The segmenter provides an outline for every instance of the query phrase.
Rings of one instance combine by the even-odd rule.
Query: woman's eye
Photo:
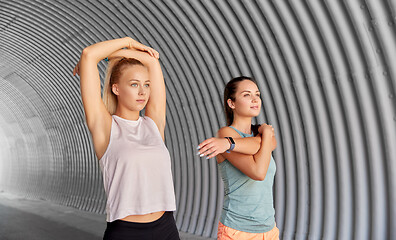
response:
[[[249,95],[249,94],[245,94],[244,97],[250,96]]]
[[[130,86],[136,87],[138,85],[135,83]]]
[[[146,87],[147,87],[151,86],[148,84],[143,85]]]
[[[255,94],[259,97],[260,97],[260,94]]]

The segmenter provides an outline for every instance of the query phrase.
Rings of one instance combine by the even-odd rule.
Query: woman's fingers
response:
[[[158,59],[159,59],[159,55],[158,50],[157,52],[154,48],[153,51],[153,53],[155,58]]]
[[[158,59],[156,55],[156,53],[154,49],[152,49],[151,52],[153,57],[157,59]]]
[[[73,69],[73,75],[74,77],[77,73],[79,76],[78,66],[74,66],[76,67]]]
[[[201,157],[206,155],[210,153],[212,148],[215,148],[215,145],[214,145],[210,143],[211,144],[208,144],[204,147],[201,149],[200,149],[198,153],[199,153]]]
[[[154,57],[153,54],[152,50],[148,47],[147,47],[143,49],[145,50],[144,51],[148,53],[151,57]]]
[[[151,56],[157,59],[159,58],[159,53],[154,49],[141,44],[141,46],[140,44],[138,49],[136,46],[136,49],[142,51],[146,52]]]
[[[129,44],[128,48],[132,49],[133,48],[141,51],[146,52],[151,56],[158,59],[159,57],[159,53],[155,50],[154,49],[143,44],[137,41],[132,39],[132,40]]]
[[[210,138],[205,140],[199,144],[197,149],[201,150],[202,149],[208,144],[212,142],[213,140],[213,138]]]
[[[157,51],[154,49],[150,47],[144,46],[141,50],[146,52],[151,56],[157,59],[158,59],[159,55]]]
[[[206,159],[209,159],[216,156],[220,153],[217,149],[211,149],[211,150],[204,155],[207,156]]]
[[[79,75],[79,71],[80,61],[78,61],[78,62],[74,68],[73,71],[73,76],[77,75],[75,74]]]
[[[220,153],[216,151],[217,152],[212,153],[211,155],[207,156],[207,160],[208,159],[215,157]]]
[[[206,159],[209,159],[214,157],[221,153],[222,153],[219,149],[215,149],[214,151],[207,155]]]
[[[157,59],[159,58],[159,54],[155,49],[148,47],[147,47],[146,51],[153,57]]]
[[[215,140],[218,138],[211,138],[205,140],[201,143],[199,144],[197,149],[199,149],[198,153],[196,154],[199,155],[201,157],[207,156],[206,159],[208,159],[216,156],[222,152],[219,150],[219,146],[220,148],[222,147],[218,145],[221,144]]]

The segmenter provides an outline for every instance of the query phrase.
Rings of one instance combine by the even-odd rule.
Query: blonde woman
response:
[[[72,74],[80,75],[81,87],[81,94],[85,112],[86,122],[91,133],[94,147],[103,175],[104,188],[107,196],[106,210],[107,216],[107,227],[103,239],[137,239],[141,240],[164,239],[180,239],[173,215],[176,205],[171,169],[170,155],[164,143],[165,114],[166,104],[165,85],[160,65],[158,60],[159,56],[157,51],[138,42],[128,37],[93,44],[83,50],[79,61]],[[97,64],[106,57],[109,61],[106,76],[102,102],[99,75]],[[140,116],[140,111],[145,108],[145,116]]]

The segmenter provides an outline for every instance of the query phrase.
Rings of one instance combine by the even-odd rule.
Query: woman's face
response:
[[[113,84],[112,88],[113,92],[117,95],[118,100],[118,104],[121,104],[128,109],[132,111],[139,111],[143,109],[146,105],[148,101],[150,94],[150,83],[148,71],[146,67],[139,65],[132,66],[127,66],[123,71],[118,83]]]
[[[231,108],[234,112],[234,114],[245,117],[255,117],[259,115],[261,108],[261,102],[259,89],[255,83],[249,80],[244,80],[239,82],[235,96],[235,102],[228,98],[228,103]]]

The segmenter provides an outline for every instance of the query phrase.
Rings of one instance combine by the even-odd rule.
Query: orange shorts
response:
[[[218,227],[217,239],[220,240],[279,240],[279,230],[275,225],[273,229],[267,232],[263,233],[252,233],[240,231],[231,228],[224,225],[223,225],[220,221]]]

